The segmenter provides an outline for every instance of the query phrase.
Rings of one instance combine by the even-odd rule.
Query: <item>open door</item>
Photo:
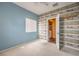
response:
[[[56,18],[56,45],[59,50],[60,48],[60,33],[59,28],[60,30],[59,21],[60,20],[59,13]]]

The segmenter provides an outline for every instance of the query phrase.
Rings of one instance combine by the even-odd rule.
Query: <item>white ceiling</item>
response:
[[[55,10],[55,9],[63,7],[70,4],[75,3],[73,2],[58,2],[56,3],[58,4],[54,4],[57,2],[16,2],[14,3],[16,4],[34,13],[38,15],[40,15],[48,12],[51,11]],[[53,6],[54,5],[56,6]]]

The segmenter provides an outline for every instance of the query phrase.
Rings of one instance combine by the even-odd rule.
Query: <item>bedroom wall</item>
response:
[[[39,38],[44,39],[48,39],[46,37],[48,36],[46,35],[48,31],[46,30],[48,29],[46,23],[47,25],[47,19],[49,18],[56,17],[57,14],[60,14],[61,18],[60,19],[60,26],[59,24],[60,28],[60,48],[63,47],[61,50],[75,55],[79,55],[79,38],[78,40],[79,36],[79,26],[78,28],[79,24],[79,2],[66,6],[63,7],[55,10],[53,11],[51,11],[42,15],[40,15],[39,22]],[[67,26],[69,27],[69,26],[74,28],[67,28]],[[68,19],[64,19],[65,17]],[[62,18],[63,16],[64,18]],[[71,18],[68,18],[69,17]],[[69,25],[70,24],[72,25]]]
[[[37,39],[38,35],[38,28],[37,26],[37,31],[35,32],[25,32],[25,20],[26,18],[30,18],[36,21],[37,23],[38,19],[38,16],[35,14],[31,12],[20,7],[13,3],[9,2],[0,2],[0,50],[2,50],[6,49],[10,47],[16,46],[18,44],[26,42],[29,43],[27,42],[31,42]]]

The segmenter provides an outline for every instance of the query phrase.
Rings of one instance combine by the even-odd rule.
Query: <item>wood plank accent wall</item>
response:
[[[47,29],[46,20],[50,17],[57,16],[55,15],[60,14],[61,17],[60,22],[60,47],[64,47],[60,50],[64,51],[72,53],[70,54],[79,55],[79,2],[72,4],[59,9],[46,13],[47,14],[40,15],[39,20],[39,38],[46,39]],[[75,52],[70,52],[72,51],[73,51]]]

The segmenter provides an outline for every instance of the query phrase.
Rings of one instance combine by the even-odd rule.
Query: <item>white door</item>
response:
[[[58,33],[60,32],[59,29],[59,19],[60,21],[59,17],[59,13],[56,18],[56,45],[59,50],[60,48],[60,44],[59,39],[60,41],[59,36],[60,34]]]

